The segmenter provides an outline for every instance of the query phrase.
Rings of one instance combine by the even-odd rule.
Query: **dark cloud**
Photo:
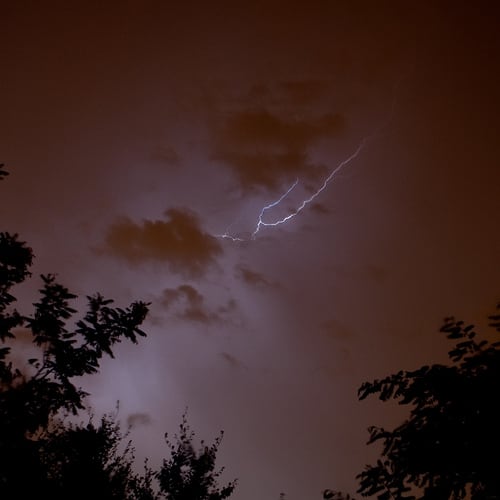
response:
[[[271,90],[268,85],[264,84],[255,84],[251,86],[247,96],[248,99],[253,102],[260,102],[264,99],[268,100],[271,95]]]
[[[213,321],[217,318],[205,308],[203,295],[190,285],[182,285],[176,288],[169,288],[164,290],[162,296],[162,303],[166,308],[170,309],[174,303],[182,303],[183,306],[177,314],[178,316],[191,321],[203,323],[208,323]]]
[[[139,426],[143,426],[148,425],[152,423],[152,419],[150,415],[146,413],[133,413],[127,416],[127,427],[132,428]]]
[[[176,305],[175,314],[179,318],[194,322],[203,323],[207,324],[217,322],[224,321],[226,315],[234,310],[236,306],[235,300],[231,300],[224,306],[220,306],[215,310],[211,310],[207,307],[203,296],[197,289],[190,285],[185,284],[175,288],[168,288],[164,290],[161,298],[161,302],[163,306],[170,310]]]
[[[163,146],[158,149],[153,155],[153,159],[157,160],[171,167],[175,167],[179,166],[180,162],[180,156],[176,150],[173,146],[167,145],[168,146]]]
[[[137,223],[125,217],[115,222],[109,229],[107,234],[105,251],[135,264],[150,261],[156,261],[168,263],[172,271],[195,277],[202,275],[222,252],[221,247],[217,239],[202,230],[198,218],[192,213],[182,209],[170,209],[165,212],[166,220],[143,220],[142,223]]]
[[[319,214],[328,214],[332,211],[323,204],[319,203],[315,203],[311,205],[310,205],[309,209]]]
[[[304,80],[292,80],[280,81],[273,83],[256,83],[251,86],[248,91],[244,93],[239,102],[241,107],[265,107],[266,109],[293,110],[297,112],[310,111],[311,106],[321,102],[328,98],[334,84],[331,80],[327,79],[316,80],[310,79]],[[225,91],[225,96],[227,100],[227,91]]]
[[[28,328],[24,327],[18,327],[13,330],[15,337],[15,339],[10,340],[13,342],[30,346],[33,345],[33,335],[32,331]]]
[[[315,119],[305,120],[283,118],[264,109],[262,110],[251,110],[239,112],[230,117],[223,132],[226,139],[240,145],[282,147],[291,150],[295,148],[302,149],[321,137],[329,137],[336,134],[341,130],[343,123],[341,116],[329,113]]]
[[[344,129],[344,120],[340,115],[329,113],[314,118],[300,119],[294,116],[281,116],[266,109],[255,109],[235,112],[231,115],[217,133],[215,140],[214,158],[223,162],[231,168],[236,175],[242,188],[247,189],[263,187],[273,190],[280,188],[283,181],[299,177],[307,179],[316,178],[320,173],[308,159],[309,147],[321,139],[336,137]]]
[[[276,286],[268,280],[263,274],[251,270],[241,265],[237,267],[237,274],[245,283],[253,286],[266,287],[271,287]]]
[[[241,368],[242,366],[241,362],[234,356],[231,354],[227,352],[224,351],[219,353],[221,357],[225,360],[226,363],[235,368]]]
[[[308,105],[321,99],[327,92],[329,87],[327,81],[313,80],[296,80],[294,81],[287,81],[279,83],[281,88],[293,105]]]

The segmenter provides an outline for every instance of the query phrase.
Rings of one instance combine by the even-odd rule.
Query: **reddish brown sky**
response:
[[[193,428],[205,437],[227,430],[221,456],[229,475],[241,478],[235,499],[276,498],[285,490],[290,500],[318,497],[325,486],[355,491],[354,476],[374,454],[365,445],[367,426],[395,419],[388,408],[356,400],[356,389],[364,380],[445,357],[446,346],[436,332],[443,317],[453,313],[475,322],[490,312],[499,298],[500,266],[499,208],[499,9],[494,2],[225,2],[99,2],[18,2],[1,4],[0,158],[13,174],[2,186],[1,229],[18,232],[34,247],[37,257],[35,272],[58,272],[61,280],[82,295],[98,290],[124,303],[137,297],[153,302],[146,343],[126,349],[90,385],[98,411],[112,409],[119,398],[121,419],[133,421],[138,454],[160,459],[163,432],[174,430],[186,405]],[[324,179],[362,143],[368,137],[365,147],[298,216],[278,227],[264,228],[251,240],[262,207],[281,196],[297,178],[299,184],[283,203],[266,213],[267,222],[286,215],[321,186]],[[247,241],[236,242],[216,236],[227,232]]]

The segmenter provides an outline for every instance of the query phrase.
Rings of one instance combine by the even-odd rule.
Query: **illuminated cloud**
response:
[[[235,300],[230,300],[225,306],[221,306],[214,310],[210,310],[207,306],[203,295],[197,289],[190,285],[185,284],[174,288],[168,288],[163,291],[161,299],[161,304],[168,310],[174,310],[175,315],[179,318],[194,322],[207,324],[211,323],[224,321],[227,314],[234,310],[236,306]]]
[[[223,251],[217,239],[202,230],[198,219],[195,214],[183,209],[170,209],[165,212],[166,220],[144,220],[139,224],[126,217],[120,219],[110,226],[107,234],[105,252],[124,259],[133,264],[141,263],[150,261],[163,262],[169,265],[172,271],[194,277],[198,277],[204,274],[208,268]]]
[[[317,117],[303,118],[289,115],[285,116],[263,109],[256,108],[233,113],[219,130],[215,139],[214,159],[221,161],[233,170],[241,187],[246,190],[262,187],[272,190],[280,189],[283,182],[299,177],[303,179],[316,179],[324,173],[323,167],[316,166],[309,161],[309,149],[321,139],[337,137],[344,127],[344,120],[339,114],[326,113]]]

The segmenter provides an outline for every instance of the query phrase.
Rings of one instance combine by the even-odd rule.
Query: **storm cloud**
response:
[[[194,277],[201,277],[222,253],[222,249],[216,238],[203,231],[196,215],[186,210],[171,208],[165,212],[166,220],[150,220],[146,219],[139,223],[133,221],[127,217],[123,217],[112,224],[108,231],[105,242],[105,252],[124,259],[133,264],[154,261],[168,264],[171,271]]]
[[[315,179],[324,174],[324,167],[310,162],[309,149],[322,139],[336,137],[344,130],[344,119],[340,114],[327,113],[316,117],[302,118],[288,115],[284,116],[264,108],[237,111],[230,115],[216,134],[213,158],[227,165],[234,173],[241,188],[247,190],[258,188],[276,190],[281,187],[282,183],[299,177],[306,180]]]
[[[237,277],[241,279],[245,283],[252,286],[259,287],[273,287],[278,285],[271,283],[262,273],[252,270],[242,265],[238,265],[236,269]]]
[[[226,317],[236,306],[234,300],[229,300],[226,305],[217,307],[213,310],[206,304],[204,296],[197,289],[192,286],[184,283],[176,288],[168,288],[163,291],[161,299],[161,304],[168,310],[173,311],[178,318],[194,322],[208,324],[223,321]]]

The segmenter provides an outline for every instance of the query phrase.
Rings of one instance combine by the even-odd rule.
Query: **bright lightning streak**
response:
[[[219,234],[214,235],[214,237],[225,239],[229,239],[234,242],[241,242],[246,241],[245,239],[231,235],[227,230],[225,233]]]
[[[274,227],[285,223],[299,214],[304,208],[318,197],[326,188],[332,179],[346,166],[358,157],[358,156],[364,148],[367,142],[367,138],[364,138],[360,143],[354,152],[335,167],[326,178],[323,183],[310,197],[303,200],[293,212],[284,217],[273,222],[266,222],[262,219],[267,211],[281,203],[286,196],[297,186],[298,180],[277,200],[262,208],[255,228],[252,234],[252,239],[254,239],[262,227]]]
[[[297,178],[293,184],[290,187],[280,198],[262,208],[259,216],[256,230],[252,234],[252,239],[254,239],[255,235],[258,231],[261,225],[272,225],[263,222],[262,219],[263,216],[266,211],[280,204],[297,185],[298,183],[298,179]],[[246,241],[242,238],[234,236],[229,233],[229,226],[225,233],[215,236],[225,239],[229,239],[235,242],[240,241]]]
[[[369,140],[373,135],[363,138],[353,153],[337,165],[324,180],[320,187],[309,197],[305,199],[290,213],[284,217],[271,222],[264,221],[265,213],[279,205],[295,188],[300,183],[298,179],[276,200],[264,206],[260,211],[255,228],[251,235],[251,239],[255,239],[257,235],[262,227],[275,227],[287,222],[296,216],[320,195],[339,172],[357,158],[364,148]],[[230,234],[230,225],[224,233],[215,236],[224,239],[229,239],[234,242],[242,242],[246,239]]]
[[[369,141],[380,134],[382,130],[389,126],[395,111],[397,96],[397,92],[403,80],[407,78],[409,74],[405,73],[400,78],[394,85],[394,95],[389,110],[387,118],[369,135],[364,137],[359,143],[353,153],[337,165],[324,180],[320,187],[310,196],[302,200],[294,210],[283,218],[270,222],[264,221],[265,213],[277,206],[292,192],[299,183],[298,179],[276,200],[263,207],[260,212],[254,230],[251,234],[251,239],[255,239],[257,235],[262,227],[275,227],[287,222],[295,217],[321,194],[328,186],[338,173],[356,159],[363,150]],[[237,236],[233,236],[230,232],[230,224],[224,234],[215,235],[215,237],[232,240],[234,242],[243,242],[248,240]],[[408,70],[413,73],[413,67]]]
[[[284,194],[280,198],[273,202],[263,207],[259,215],[256,227],[252,235],[252,239],[254,239],[256,235],[262,226],[275,226],[280,224],[286,222],[286,220],[277,221],[273,223],[267,223],[263,221],[263,219],[265,212],[280,204],[297,185],[299,180],[297,179]]]
[[[362,139],[353,153],[337,165],[324,180],[321,186],[309,197],[303,200],[293,211],[283,218],[270,222],[264,221],[264,217],[267,212],[281,203],[294,189],[298,184],[298,178],[285,193],[276,200],[263,207],[260,212],[254,230],[251,235],[251,239],[255,239],[257,235],[262,227],[275,227],[285,223],[295,217],[321,194],[340,171],[347,166],[358,157],[370,140],[379,135],[381,131],[387,127],[392,120],[395,111],[396,101],[396,92],[402,82],[408,75],[404,73],[394,86],[394,96],[386,120],[379,124],[375,131]],[[243,238],[231,235],[229,231],[230,225],[224,234],[217,235],[217,237],[231,240],[235,242],[240,242],[247,241]]]

